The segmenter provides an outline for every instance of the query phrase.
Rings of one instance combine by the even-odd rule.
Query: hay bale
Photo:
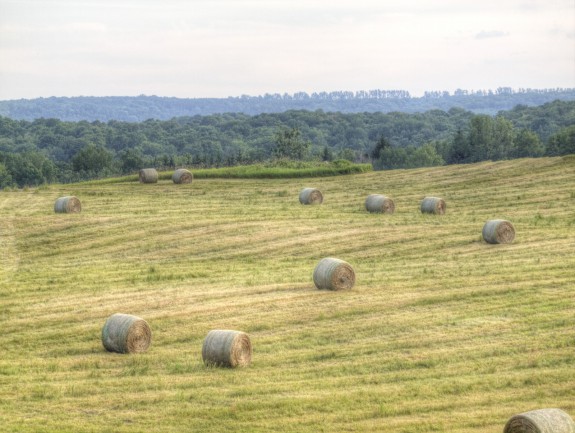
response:
[[[394,213],[395,207],[393,200],[383,195],[379,194],[371,194],[366,198],[365,204],[366,210],[372,213],[387,213],[391,214]]]
[[[139,317],[127,314],[116,313],[108,318],[102,330],[102,342],[107,351],[122,353],[141,353],[147,350],[151,342],[151,330],[147,322]]]
[[[158,179],[158,172],[153,168],[144,168],[146,169],[141,169],[139,172],[139,179],[140,183],[157,183]]]
[[[311,205],[320,204],[323,202],[323,196],[320,190],[313,188],[304,188],[299,195],[299,200],[301,204],[308,205],[313,204]]]
[[[54,206],[54,211],[57,213],[77,213],[81,212],[81,204],[78,198],[74,196],[65,196],[57,199]]]
[[[189,170],[185,169],[178,169],[172,174],[172,179],[175,184],[185,184],[192,183],[193,179],[193,175],[192,174]]]
[[[249,337],[245,332],[230,330],[210,330],[203,343],[202,352],[203,361],[206,365],[215,366],[220,366],[233,368],[246,366],[250,364],[252,355],[252,345]]]
[[[548,409],[543,409],[535,410],[519,414],[514,416],[509,419],[504,428],[504,433],[575,433],[575,423],[571,417],[565,412],[559,409],[553,408]]]
[[[355,274],[353,269],[350,264],[342,260],[335,258],[323,258],[314,269],[313,276],[314,283],[318,289],[337,290],[351,289],[354,285],[355,281]]]
[[[488,220],[485,224],[482,230],[482,235],[484,240],[489,243],[493,244],[497,244],[510,243],[514,240],[515,235],[515,231],[513,225],[509,221],[498,219]]]
[[[446,205],[445,201],[441,198],[435,197],[425,197],[421,203],[420,209],[422,213],[426,213],[442,215],[445,214],[446,209]]]

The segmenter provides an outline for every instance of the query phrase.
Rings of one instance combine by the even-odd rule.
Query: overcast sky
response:
[[[401,89],[419,97],[425,90],[494,89],[498,87],[535,88],[575,87],[575,0],[157,0],[0,0],[0,100],[56,96],[114,96],[149,95],[187,97],[214,97],[342,90]]]

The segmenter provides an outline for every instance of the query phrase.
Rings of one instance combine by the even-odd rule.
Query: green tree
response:
[[[435,151],[441,158],[444,162],[443,161],[444,165],[448,161],[450,154],[451,148],[451,144],[452,144],[449,140],[445,139],[446,140],[434,140],[429,142],[428,144],[432,145],[434,147]]]
[[[472,152],[468,137],[463,133],[461,129],[458,129],[453,139],[450,149],[448,153],[448,158],[447,162],[450,164],[458,164],[471,162]]]
[[[278,158],[286,158],[298,160],[303,160],[307,155],[311,146],[310,142],[303,139],[298,128],[292,128],[290,129],[283,129],[275,133],[274,140],[275,146],[273,152],[274,156]]]
[[[426,144],[414,149],[409,156],[408,164],[410,168],[427,167],[438,166],[446,164],[444,160],[437,152],[436,148],[431,144]]]
[[[6,167],[3,163],[0,163],[0,188],[4,188],[12,185],[12,177],[10,173]]]
[[[381,135],[375,146],[371,152],[371,156],[372,160],[378,160],[380,157],[383,150],[391,148],[391,145],[387,139],[382,135]]]
[[[546,154],[550,156],[554,156],[571,154],[575,154],[575,125],[563,129],[557,133],[551,136],[548,141],[547,146]]]
[[[512,156],[516,134],[512,123],[508,120],[501,116],[497,116],[493,121],[492,135],[489,149],[488,150],[488,159],[494,160],[500,160]]]
[[[436,166],[445,164],[444,159],[438,154],[434,145],[429,143],[417,148],[413,146],[401,147],[392,147],[383,149],[380,154],[380,158],[372,163],[375,170],[387,169],[412,168]]]
[[[541,142],[538,135],[533,132],[526,129],[521,129],[516,135],[514,141],[513,150],[511,156],[516,158],[527,157],[541,157],[545,152],[545,148]]]
[[[493,137],[493,122],[491,117],[487,115],[476,115],[471,120],[469,129],[468,140],[471,152],[470,162],[475,162],[489,159],[489,155],[491,152]]]
[[[88,144],[75,154],[71,161],[72,165],[74,171],[84,173],[90,176],[103,174],[111,170],[113,158],[112,154],[104,148],[104,147],[92,144]]]
[[[2,157],[2,161],[13,180],[19,187],[28,186],[34,186],[55,180],[57,170],[54,164],[44,156],[35,152],[27,152],[22,154],[7,154]]]
[[[123,174],[126,174],[135,172],[144,167],[144,159],[142,154],[139,150],[133,149],[126,149],[120,152],[120,169]]]
[[[339,159],[346,160],[352,162],[356,161],[356,154],[352,149],[348,148],[341,148],[337,153],[337,158]]]
[[[321,157],[322,161],[332,161],[333,159],[333,153],[330,148],[326,145],[327,146],[324,146]]]
[[[515,135],[513,125],[510,121],[500,116],[493,118],[487,115],[476,115],[470,121],[468,138],[471,154],[470,162],[476,162],[486,160],[500,160],[508,157],[513,153],[514,139]]]
[[[388,147],[381,150],[379,158],[372,163],[375,170],[392,169],[402,168],[406,166],[409,157],[408,152],[406,148],[400,147]]]

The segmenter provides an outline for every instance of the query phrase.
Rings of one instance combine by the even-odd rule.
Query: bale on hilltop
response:
[[[139,172],[139,182],[142,183],[157,183],[158,179],[158,173],[156,169],[152,168],[144,168],[146,169],[141,169]]]
[[[324,258],[319,262],[314,270],[313,275],[314,283],[318,289],[339,290],[351,289],[355,283],[355,274],[351,265],[343,260],[335,258]]]
[[[320,190],[313,188],[305,188],[300,191],[299,198],[300,203],[306,205],[310,205],[321,204],[323,201],[323,196]]]
[[[141,353],[147,350],[151,342],[151,330],[147,322],[139,317],[127,314],[116,313],[108,318],[102,330],[102,342],[106,350],[111,352],[126,353]]]
[[[515,231],[513,226],[510,221],[499,219],[492,220],[488,220],[485,224],[482,230],[482,235],[484,240],[489,243],[494,244],[498,244],[511,243],[514,239],[515,235]]]
[[[504,433],[575,433],[575,423],[571,417],[565,412],[560,409],[553,408],[547,409],[539,409],[515,415],[509,419],[504,428]]]
[[[250,339],[248,335],[242,331],[228,330],[210,330],[203,343],[202,352],[202,358],[204,363],[209,366],[228,367],[233,368],[246,366],[250,364],[252,355],[252,347]]]
[[[446,210],[446,205],[445,201],[441,198],[435,197],[425,197],[421,203],[420,209],[422,213],[436,214],[441,215],[445,214]]]
[[[373,213],[387,213],[391,214],[394,213],[395,207],[394,201],[392,199],[381,194],[370,194],[367,198],[365,202],[365,206],[367,211]]]
[[[181,168],[183,169],[178,169],[173,173],[172,178],[173,182],[176,184],[185,184],[192,183],[193,179],[193,175],[189,170],[185,169]]]
[[[65,196],[57,199],[54,205],[54,211],[57,213],[77,213],[81,212],[81,204],[78,198],[74,196]]]

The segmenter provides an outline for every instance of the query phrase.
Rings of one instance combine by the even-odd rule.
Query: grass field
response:
[[[134,182],[58,185],[23,191],[0,191],[0,424],[5,432],[420,432],[499,433],[511,415],[537,408],[558,407],[575,416],[575,160],[574,156],[300,179],[197,179],[189,185],[175,185],[167,179],[148,186]],[[202,341],[211,329],[237,329],[249,333],[254,349],[252,364],[244,369],[206,368],[201,360]],[[106,319],[116,311],[146,318],[153,332],[152,345],[145,354],[123,355],[105,352],[99,335]],[[346,260],[355,268],[356,284],[352,291],[328,292],[314,288],[311,275],[319,259],[330,256]],[[490,245],[481,240],[482,225],[491,218],[506,218],[514,224],[517,236],[512,244]],[[368,214],[363,205],[370,193],[384,193],[396,201],[394,215]],[[447,202],[446,216],[422,215],[418,203],[426,195],[442,196]],[[54,201],[62,195],[75,195],[83,202],[81,214],[54,214]],[[321,189],[325,199],[321,206],[301,206],[297,200],[300,189],[310,186]]]

